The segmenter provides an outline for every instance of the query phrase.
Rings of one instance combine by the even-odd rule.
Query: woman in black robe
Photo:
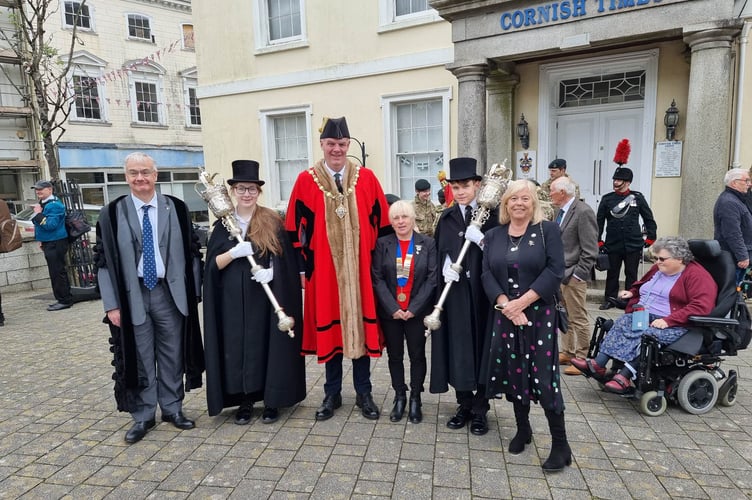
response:
[[[281,217],[275,211],[256,204],[264,181],[258,179],[259,164],[255,161],[239,160],[232,162],[233,178],[228,180],[236,203],[235,219],[245,236],[243,243],[237,243],[220,221],[216,223],[208,243],[204,284],[204,323],[208,410],[210,417],[219,414],[223,408],[238,406],[234,423],[241,425],[251,422],[253,403],[263,401],[265,407],[261,417],[262,423],[273,423],[279,418],[279,407],[290,407],[303,400],[306,394],[304,358],[301,354],[302,310],[302,294],[295,253],[284,229]],[[261,284],[268,283],[280,305],[295,321],[294,338],[277,328],[278,318]],[[251,254],[263,269],[253,276],[247,256]]]

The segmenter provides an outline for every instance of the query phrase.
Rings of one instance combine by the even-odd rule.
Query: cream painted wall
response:
[[[78,32],[83,44],[74,46],[74,51],[87,51],[106,61],[105,73],[122,68],[125,62],[150,56],[155,53],[155,62],[164,67],[167,73],[163,76],[164,108],[168,115],[167,128],[144,127],[140,128],[132,127],[131,108],[124,103],[130,99],[127,78],[116,77],[105,84],[105,95],[111,102],[105,103],[109,124],[96,124],[69,122],[62,142],[104,142],[142,144],[201,145],[201,129],[186,129],[185,124],[183,82],[177,73],[196,66],[196,56],[194,50],[184,50],[180,42],[174,46],[172,51],[161,52],[174,42],[182,40],[182,23],[193,23],[190,10],[165,7],[159,2],[137,2],[121,0],[102,2],[88,2],[94,22],[94,30]],[[155,43],[127,39],[127,14],[140,14],[150,17]],[[51,16],[47,29],[52,35],[52,42],[62,55],[69,50],[70,30],[62,27],[62,15],[58,13]]]
[[[202,100],[202,116],[204,120],[204,152],[207,168],[213,172],[219,172],[227,179],[231,171],[231,162],[236,159],[256,159],[262,163],[262,176],[269,178],[269,166],[263,163],[259,112],[294,106],[311,106],[312,143],[311,160],[321,159],[318,130],[324,116],[335,117],[346,116],[351,135],[365,142],[368,156],[367,164],[384,183],[385,176],[385,139],[383,135],[383,111],[381,107],[381,98],[388,95],[451,88],[453,97],[450,103],[450,151],[456,151],[456,80],[452,74],[442,67],[437,67],[361,79],[354,83],[350,80],[295,88],[289,88],[261,93],[251,93],[206,99]],[[350,154],[361,156],[357,144],[352,141]],[[384,185],[385,192],[395,191],[396,183],[392,186]]]

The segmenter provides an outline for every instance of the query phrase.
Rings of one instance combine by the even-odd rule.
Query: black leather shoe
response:
[[[404,412],[406,407],[407,400],[406,391],[400,391],[395,394],[394,405],[392,410],[390,414],[390,422],[399,422],[403,417]]]
[[[132,444],[137,442],[141,440],[147,433],[151,429],[155,426],[155,419],[144,421],[139,421],[135,422],[133,426],[126,432],[125,437],[125,442]]]
[[[410,422],[414,424],[420,423],[422,420],[421,399],[419,393],[417,396],[411,394],[409,405],[409,410],[408,417]]]
[[[236,412],[234,420],[235,424],[240,425],[246,425],[250,422],[252,418],[253,402],[245,402],[241,404]]]
[[[318,421],[322,421],[330,419],[334,414],[334,410],[339,408],[342,406],[342,402],[341,393],[336,393],[338,394],[324,396],[325,397],[321,405],[317,410],[314,418]]]
[[[169,415],[162,414],[162,421],[171,423],[177,428],[183,430],[187,430],[195,428],[195,422],[185,417],[180,411],[175,414]]]
[[[58,303],[48,306],[47,309],[49,311],[56,311],[66,309],[71,307],[71,304],[66,304],[62,303]]]
[[[265,407],[262,416],[262,423],[266,424],[270,424],[276,422],[279,417],[279,412],[277,408]]]
[[[362,394],[356,394],[356,406],[361,408],[361,412],[364,417],[371,420],[375,420],[379,418],[380,414],[377,406],[373,400],[371,393],[366,393]]]
[[[485,414],[473,414],[470,428],[470,432],[475,435],[479,436],[484,435],[488,432],[488,428],[487,419]]]
[[[599,306],[599,310],[607,310],[614,307],[614,306],[611,302],[607,301],[606,301]]]
[[[457,410],[455,416],[450,419],[446,424],[448,428],[453,429],[460,429],[464,427],[468,421],[472,418],[472,414],[471,409],[460,406]]]

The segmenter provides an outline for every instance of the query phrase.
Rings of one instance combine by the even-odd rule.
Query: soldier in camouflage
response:
[[[435,222],[438,216],[436,207],[431,200],[431,187],[429,182],[424,179],[418,179],[415,184],[415,189],[416,193],[414,201],[414,205],[416,216],[416,224],[420,233],[432,237],[434,233]]]

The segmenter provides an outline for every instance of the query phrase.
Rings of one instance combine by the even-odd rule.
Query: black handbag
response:
[[[556,327],[561,334],[567,334],[569,322],[568,318],[568,314],[564,305],[560,303],[557,297],[554,297],[555,309]]]
[[[610,262],[608,254],[605,250],[601,249],[598,254],[595,265],[595,269],[599,271],[606,271],[610,269]]]
[[[87,220],[83,211],[77,210],[70,210],[65,217],[65,224],[69,240],[74,240],[85,234],[91,230],[91,227]]]

